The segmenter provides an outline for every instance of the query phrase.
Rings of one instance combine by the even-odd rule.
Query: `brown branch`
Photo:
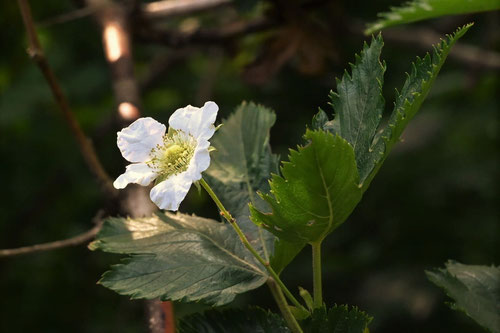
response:
[[[0,257],[7,257],[46,251],[54,250],[67,247],[80,245],[89,241],[92,240],[102,227],[102,212],[100,211],[94,219],[95,226],[91,229],[85,232],[74,237],[62,240],[46,243],[38,244],[30,246],[26,246],[18,248],[6,249],[0,249]]]
[[[106,57],[111,73],[116,106],[121,125],[125,125],[139,117],[141,107],[139,89],[137,82],[134,75],[134,65],[132,55],[132,45],[129,31],[128,16],[128,10],[120,3],[109,0],[85,0],[89,7],[96,8],[95,16],[102,29],[102,33],[103,45]]]
[[[141,13],[144,18],[148,19],[163,18],[181,15],[187,15],[206,10],[220,7],[231,4],[232,0],[178,0],[174,1],[170,0],[162,0],[141,5]]]
[[[96,154],[94,147],[84,133],[71,110],[68,102],[45,56],[37,35],[31,13],[31,10],[27,0],[17,0],[22,16],[27,33],[28,39],[28,53],[35,62],[44,76],[49,85],[55,100],[61,111],[66,122],[74,136],[79,146],[81,152],[87,165],[98,181],[103,191],[110,197],[116,197],[118,192],[112,185],[112,181],[104,169]]]

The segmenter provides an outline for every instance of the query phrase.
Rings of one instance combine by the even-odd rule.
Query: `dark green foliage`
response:
[[[305,333],[364,333],[372,319],[372,317],[368,316],[365,312],[361,311],[356,307],[349,308],[347,305],[336,305],[328,310],[327,310],[325,306],[317,309],[313,312],[311,317],[301,323]]]
[[[400,93],[396,91],[396,100],[394,108],[387,125],[381,128],[380,124],[384,107],[382,92],[383,77],[386,67],[379,59],[383,44],[381,35],[373,39],[370,45],[365,44],[360,56],[356,55],[356,61],[352,68],[352,75],[346,72],[341,80],[337,80],[337,93],[331,93],[332,104],[335,112],[335,119],[324,123],[324,115],[321,110],[314,119],[314,124],[323,122],[323,128],[344,138],[353,146],[360,178],[360,184],[365,191],[385,159],[409,122],[417,112],[425,99],[449,52],[454,43],[465,34],[472,24],[469,24],[458,30],[434,47],[432,57],[428,54],[423,58],[417,58]]]
[[[253,221],[288,242],[303,244],[321,241],[327,235],[337,227],[344,222],[361,198],[361,191],[358,185],[359,181],[352,147],[342,138],[324,131],[308,131],[304,137],[311,142],[297,150],[290,150],[289,162],[284,162],[281,170],[284,177],[273,175],[270,185],[272,194],[262,194],[262,198],[272,207],[272,213],[264,213],[254,206],[250,207]]]
[[[137,298],[192,301],[204,301],[211,304],[222,305],[232,301],[236,295],[258,287],[266,281],[267,277],[266,271],[253,257],[241,243],[230,226],[208,219],[182,214],[160,214],[146,218],[131,219],[117,218],[108,219],[94,241],[89,247],[93,250],[99,249],[103,251],[131,255],[121,264],[112,266],[112,269],[104,274],[99,283],[123,295],[130,295],[133,299]]]
[[[286,333],[290,332],[281,316],[259,308],[251,308],[246,310],[236,309],[232,309],[221,311],[214,310],[208,311],[202,314],[199,313],[183,318],[179,324],[178,333]]]
[[[444,289],[448,296],[454,299],[455,303],[450,304],[452,308],[464,312],[482,326],[494,333],[500,332],[500,267],[491,266],[465,265],[454,261],[450,261],[445,264],[445,268],[441,268],[426,272],[429,279],[435,284]]]

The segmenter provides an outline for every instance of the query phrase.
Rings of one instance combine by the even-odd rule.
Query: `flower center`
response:
[[[173,175],[186,171],[193,156],[196,145],[196,141],[192,136],[188,135],[181,131],[176,131],[169,128],[169,132],[163,137],[163,144],[159,144],[154,148],[150,152],[151,160],[146,164],[151,168],[155,170],[158,174],[156,181],[160,182],[168,178]]]

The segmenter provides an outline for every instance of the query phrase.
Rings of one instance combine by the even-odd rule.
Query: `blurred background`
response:
[[[362,46],[364,23],[375,20],[377,13],[401,2],[385,0],[377,1],[216,1],[201,10],[190,8],[174,13],[152,3],[137,1],[46,1],[31,1],[33,15],[42,46],[82,129],[92,140],[105,169],[113,179],[123,172],[125,164],[116,146],[116,132],[140,114],[166,123],[173,110],[188,104],[199,106],[211,99],[220,105],[219,123],[243,100],[254,101],[275,109],[278,118],[271,132],[271,147],[286,160],[288,148],[302,143],[302,134],[319,106],[331,114],[327,95]],[[450,258],[466,264],[500,264],[498,246],[498,107],[500,96],[499,62],[484,60],[500,51],[500,13],[446,17],[384,30],[385,46],[382,57],[387,63],[384,91],[387,114],[392,108],[395,88],[401,87],[415,57],[424,55],[436,39],[466,23],[476,22],[460,43],[459,52],[450,55],[421,110],[404,133],[404,141],[396,147],[349,220],[327,239],[323,247],[325,298],[329,305],[344,303],[358,306],[375,318],[370,327],[372,332],[482,332],[472,320],[445,305],[446,295],[426,279],[424,270],[442,265]],[[0,144],[2,185],[0,224],[0,248],[12,248],[68,238],[89,230],[96,212],[124,214],[104,195],[89,171],[40,71],[26,53],[27,41],[19,9],[15,1],[3,1],[0,7]],[[119,256],[90,251],[85,245],[0,259],[0,332],[148,332],[144,301],[131,301],[95,283],[103,272],[119,260]],[[293,291],[298,285],[312,289],[310,251],[306,250],[282,273],[285,281]],[[216,209],[206,195],[193,188],[180,211],[216,218]],[[107,23],[126,34],[125,60],[116,63],[106,44]],[[266,288],[238,296],[233,306],[257,305],[278,311]],[[205,307],[198,304],[174,304],[178,318]]]

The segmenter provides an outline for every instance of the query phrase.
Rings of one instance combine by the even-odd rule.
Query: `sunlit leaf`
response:
[[[93,251],[97,249],[107,252],[130,255],[120,264],[115,266],[103,275],[99,283],[121,294],[137,298],[192,301],[202,301],[217,305],[225,304],[233,300],[236,295],[256,288],[263,284],[267,278],[266,270],[255,259],[234,234],[231,226],[208,219],[182,214],[158,214],[158,216],[134,219],[116,218],[108,219],[90,247]]]
[[[271,194],[262,194],[263,199],[272,207],[272,213],[264,213],[254,206],[250,207],[253,221],[276,235],[281,239],[293,243],[311,243],[321,241],[328,234],[345,221],[361,198],[361,190],[352,147],[349,143],[340,137],[324,131],[313,131],[307,130],[305,138],[310,141],[306,146],[290,151],[289,162],[284,162],[281,170],[284,177],[273,175],[271,183]]]

